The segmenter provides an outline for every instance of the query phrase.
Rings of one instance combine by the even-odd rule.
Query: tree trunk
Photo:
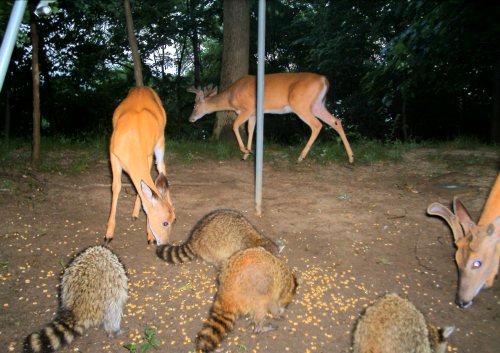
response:
[[[194,77],[194,87],[200,87],[201,83],[201,71],[202,69],[200,57],[200,48],[198,32],[198,28],[196,18],[196,14],[195,9],[198,4],[198,0],[188,0],[188,3],[187,3],[191,19],[191,23],[190,38],[193,50],[193,55]]]
[[[402,100],[402,126],[403,138],[403,142],[406,142],[408,139],[408,131],[407,112],[407,98],[405,94],[403,94]]]
[[[221,76],[219,88],[219,93],[239,78],[248,73],[249,63],[249,39],[250,17],[250,4],[249,0],[224,0],[223,5],[223,21],[224,25],[223,40],[223,48],[221,68]],[[224,111],[217,113],[212,137],[216,140],[224,139],[225,140],[234,141],[234,136],[232,130],[232,124],[236,116],[233,112]]]
[[[496,144],[500,143],[500,56],[497,56],[494,66],[493,89],[493,109],[491,119],[491,142]]]
[[[136,37],[134,33],[134,27],[133,22],[129,0],[124,0],[124,6],[126,21],[129,44],[131,48],[134,65],[134,75],[137,87],[141,87],[144,86],[142,74],[142,69],[140,56],[138,48],[138,45]]]
[[[5,142],[9,142],[10,132],[11,113],[10,106],[10,88],[5,89],[5,111],[4,132],[4,138]]]
[[[36,1],[30,1],[30,26],[32,45],[32,73],[33,95],[33,124],[32,147],[32,154],[31,165],[34,170],[38,169],[40,162],[40,143],[41,139],[40,134],[40,88],[39,65],[39,38],[38,36],[36,19],[34,12],[36,5]]]

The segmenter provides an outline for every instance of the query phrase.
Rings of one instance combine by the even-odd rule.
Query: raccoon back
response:
[[[103,246],[94,246],[86,249],[76,256],[63,273],[60,289],[60,303],[63,310],[71,311],[76,321],[85,327],[101,325],[110,307],[117,306],[122,307],[128,299],[128,279],[125,267],[117,256],[109,249]]]
[[[72,342],[75,337],[82,334],[86,328],[103,324],[109,336],[119,332],[123,307],[128,297],[128,280],[125,268],[117,256],[108,248],[101,246],[93,246],[85,249],[81,252],[69,263],[62,276],[59,292],[59,308],[55,319],[38,332],[30,334],[26,339],[24,345],[24,352],[51,352]]]
[[[187,241],[180,245],[171,245],[161,246],[157,248],[157,255],[162,259],[170,263],[181,263],[190,261],[196,257],[200,258],[219,267],[232,255],[237,251],[252,247],[262,247],[275,255],[280,251],[277,245],[258,231],[243,214],[235,210],[225,209],[219,209],[211,212],[200,219],[191,231]]]
[[[377,352],[381,353],[400,352],[431,353],[428,330],[423,314],[410,302],[402,298],[395,294],[390,294],[385,296],[373,305],[367,308],[365,314],[359,319],[354,333],[353,348],[354,353],[364,353]]]
[[[295,277],[283,261],[262,248],[258,247],[256,248],[249,248],[238,252],[231,256],[220,272],[218,279],[219,281],[219,293],[220,297],[229,298],[234,304],[238,306],[238,312],[242,315],[250,314],[261,310],[263,305],[267,309],[271,309],[274,304],[284,307],[290,302],[295,292],[297,284]]]
[[[292,300],[297,284],[295,277],[282,261],[262,248],[258,247],[239,251],[232,255],[224,265],[219,275],[219,288],[208,318],[202,329],[197,336],[197,349],[203,352],[210,352],[215,349],[232,329],[235,321],[239,316],[250,315],[256,326],[261,324],[268,312],[276,316],[280,314],[282,309]]]

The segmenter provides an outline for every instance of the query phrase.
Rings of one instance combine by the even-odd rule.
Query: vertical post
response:
[[[11,57],[14,45],[16,41],[18,32],[27,3],[27,0],[21,0],[19,1],[14,1],[14,4],[9,21],[2,43],[0,50],[0,91],[1,91],[9,64]]]
[[[256,214],[261,217],[262,213],[262,178],[263,156],[263,115],[264,117],[263,108],[264,82],[265,56],[264,58],[265,48],[265,32],[266,0],[259,0],[258,15],[258,57],[257,80],[257,98],[256,121],[256,168],[255,191],[255,200]]]

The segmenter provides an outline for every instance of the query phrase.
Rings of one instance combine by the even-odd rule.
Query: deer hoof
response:
[[[103,240],[104,244],[107,245],[113,240],[113,237],[109,237],[109,238],[105,236]]]

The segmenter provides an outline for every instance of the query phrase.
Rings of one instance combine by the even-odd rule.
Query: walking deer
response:
[[[293,112],[311,128],[311,135],[297,161],[300,162],[305,158],[323,126],[318,118],[333,128],[341,136],[350,163],[353,163],[353,154],[341,123],[339,119],[330,114],[325,107],[325,97],[329,87],[327,77],[312,73],[280,73],[264,75],[264,113],[284,114]],[[233,124],[233,130],[245,160],[251,153],[253,134],[256,122],[256,76],[247,75],[242,77],[221,93],[217,95],[217,87],[208,86],[203,90],[192,87],[186,91],[196,94],[194,109],[189,119],[191,123],[212,112],[228,110],[235,111],[238,115]],[[246,148],[244,145],[238,128],[248,120],[248,138]]]
[[[446,220],[452,231],[457,249],[455,256],[456,262],[459,272],[459,282],[456,303],[460,308],[466,308],[470,306],[474,298],[483,287],[487,288],[492,286],[499,269],[500,257],[500,174],[499,174],[486,202],[485,206],[477,224],[472,219],[462,202],[456,196],[453,201],[453,211],[439,203],[432,203],[426,211],[431,215],[439,216]]]
[[[148,87],[135,87],[130,90],[127,97],[115,109],[113,117],[113,131],[110,142],[110,159],[113,179],[112,184],[112,202],[107,227],[105,242],[111,242],[115,228],[115,220],[118,197],[121,189],[121,175],[123,170],[129,175],[137,192],[135,203],[132,215],[136,219],[139,215],[141,203],[147,217],[147,229],[148,243],[155,240],[158,245],[167,243],[171,229],[171,225],[175,219],[174,209],[171,200],[164,159],[164,131],[166,124],[166,115],[159,97],[154,90]],[[153,153],[155,157],[158,176],[154,183],[150,174],[153,160]]]

